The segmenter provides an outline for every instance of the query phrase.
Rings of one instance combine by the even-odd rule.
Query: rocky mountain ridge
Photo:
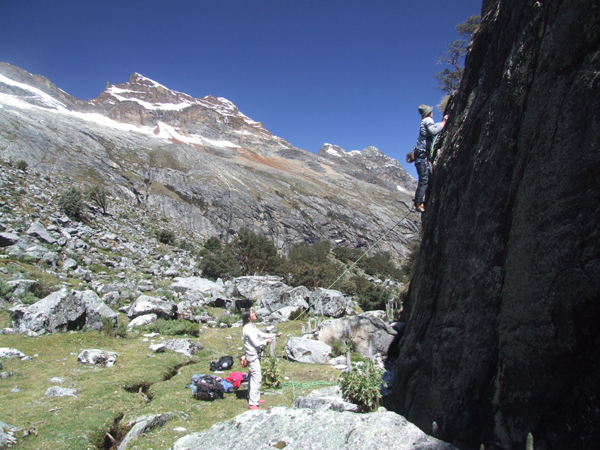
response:
[[[415,182],[397,162],[371,147],[359,152],[338,152],[342,159],[322,150],[319,156],[298,148],[268,132],[263,126],[244,115],[228,100],[209,96],[199,99],[173,91],[134,72],[127,83],[109,84],[98,97],[87,102],[70,96],[45,78],[0,62],[0,104],[3,113],[0,119],[0,155],[7,159],[22,159],[41,172],[69,174],[76,180],[110,186],[116,196],[126,197],[159,211],[202,237],[216,236],[226,240],[244,225],[269,237],[284,252],[295,242],[335,241],[352,248],[367,248],[406,215],[404,222],[394,229],[379,248],[400,259],[407,254],[407,243],[418,233],[418,215],[409,213]]]

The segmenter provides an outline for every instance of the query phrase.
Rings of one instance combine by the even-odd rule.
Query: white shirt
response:
[[[245,350],[246,358],[249,363],[256,360],[261,349],[267,344],[266,339],[275,337],[275,335],[262,332],[252,323],[248,323],[243,328],[243,339]]]

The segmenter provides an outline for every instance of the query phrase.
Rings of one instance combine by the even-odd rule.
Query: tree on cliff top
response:
[[[438,64],[446,64],[451,67],[438,72],[434,75],[439,83],[437,88],[448,94],[454,93],[458,88],[464,69],[464,59],[475,32],[478,27],[482,17],[478,15],[472,15],[463,22],[459,23],[456,27],[457,32],[461,38],[448,44],[448,48],[438,59]]]

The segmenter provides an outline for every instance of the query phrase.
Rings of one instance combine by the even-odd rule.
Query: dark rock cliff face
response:
[[[428,197],[428,208],[423,218],[424,236],[403,319],[407,324],[400,348],[394,392],[398,412],[430,434],[435,420],[441,437],[463,449],[524,449],[528,432],[533,434],[536,449],[600,449],[600,4],[596,1],[545,1],[497,0],[483,2],[481,25],[468,56],[461,86],[454,100]]]

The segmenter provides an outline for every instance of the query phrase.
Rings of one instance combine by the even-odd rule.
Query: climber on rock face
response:
[[[415,164],[418,176],[418,183],[415,195],[415,202],[417,211],[421,212],[425,212],[424,200],[432,167],[430,158],[434,137],[441,132],[447,122],[448,116],[446,115],[441,123],[434,123],[433,118],[433,108],[422,103],[418,109],[422,119],[420,126],[419,134],[416,145],[414,148],[415,158]]]

